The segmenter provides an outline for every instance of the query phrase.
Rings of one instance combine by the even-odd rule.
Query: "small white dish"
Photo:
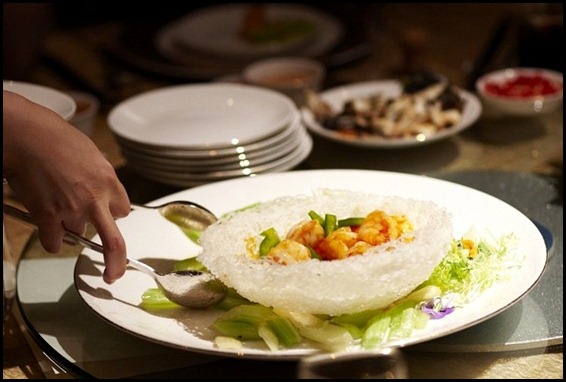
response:
[[[461,119],[457,124],[425,138],[411,137],[398,138],[370,137],[356,137],[346,136],[331,130],[321,125],[316,119],[311,110],[306,107],[302,107],[303,119],[309,131],[324,138],[349,145],[362,147],[386,149],[392,149],[419,146],[441,140],[457,134],[469,127],[479,118],[482,112],[482,106],[478,98],[470,92],[460,89],[459,93],[464,102],[464,106]],[[336,111],[341,111],[345,102],[356,98],[379,94],[389,97],[396,97],[402,93],[401,83],[396,80],[381,80],[377,81],[360,82],[329,89],[320,93],[320,97],[325,101]]]
[[[300,106],[305,104],[305,91],[310,90],[318,92],[321,88],[326,75],[326,68],[321,62],[307,57],[298,57],[286,56],[284,57],[274,57],[256,61],[245,67],[242,73],[242,77],[246,83],[253,85],[269,88],[285,94],[295,101],[296,104]]]
[[[69,122],[72,124],[88,136],[93,136],[97,114],[100,108],[100,100],[92,94],[80,91],[67,91],[66,93],[75,100],[77,107],[76,112]]]
[[[3,82],[3,90],[11,91],[25,97],[30,100],[48,108],[54,111],[66,120],[70,120],[75,114],[77,106],[72,97],[60,91],[45,86],[24,82],[5,80]]]
[[[547,114],[557,110],[563,105],[563,74],[552,70],[540,68],[507,68],[488,73],[480,77],[476,82],[476,89],[489,115],[503,115],[525,117]]]
[[[108,117],[108,124],[113,133],[127,140],[155,148],[169,148],[205,150],[219,148],[229,148],[260,140],[278,133],[294,120],[296,108],[291,99],[275,91],[249,85],[221,83],[207,83],[174,86],[154,90],[129,98],[113,108]]]

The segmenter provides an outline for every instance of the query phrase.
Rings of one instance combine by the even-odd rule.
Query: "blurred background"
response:
[[[361,5],[339,3],[323,7],[324,11],[338,18],[346,30],[342,40],[330,52],[319,57],[332,69],[360,63],[363,58],[370,67],[360,66],[366,73],[366,77],[388,77],[400,72],[426,67],[449,74],[454,81],[462,83],[489,69],[506,66],[538,66],[563,71],[563,3],[462,3],[458,4],[372,3]],[[173,5],[161,6],[138,4],[134,7],[117,7],[97,2],[76,2],[67,4],[55,3],[3,3],[3,79],[39,80],[38,68],[56,72],[63,81],[76,80],[92,87],[92,79],[84,78],[80,68],[69,62],[72,55],[83,59],[83,65],[89,65],[85,43],[107,59],[105,71],[122,69],[168,82],[183,82],[203,79],[199,74],[192,78],[189,70],[163,57],[156,51],[154,41],[156,33],[169,23],[193,11],[216,3],[193,2],[189,5]],[[120,78],[115,72],[108,80],[107,87],[124,85],[128,78]],[[64,38],[79,44],[74,51],[64,51],[72,44]]]

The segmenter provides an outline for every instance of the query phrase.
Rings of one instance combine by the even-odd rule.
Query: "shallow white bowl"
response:
[[[3,90],[14,92],[30,100],[54,111],[66,120],[70,120],[75,114],[77,108],[77,104],[72,97],[58,90],[48,87],[32,83],[23,82],[8,80],[3,80]]]
[[[321,88],[326,75],[326,68],[321,62],[307,57],[292,57],[276,57],[255,61],[244,68],[242,75],[245,82],[254,85],[269,88],[285,94],[294,100],[296,104],[301,105],[305,102],[304,94],[305,90],[309,89],[318,92]]]
[[[535,116],[552,112],[560,108],[563,103],[563,73],[541,68],[507,68],[485,74],[476,81],[476,90],[483,102],[486,113],[516,116]],[[536,87],[542,86],[543,82],[553,85],[554,91],[547,94],[540,94]],[[495,86],[502,87],[507,85],[513,91],[500,93],[489,90]],[[536,78],[525,83],[517,84],[519,78]],[[522,93],[522,95],[513,95],[510,93]]]

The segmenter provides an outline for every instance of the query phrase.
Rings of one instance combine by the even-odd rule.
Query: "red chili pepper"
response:
[[[564,86],[560,83],[552,82],[541,75],[537,74],[521,74],[516,77],[502,83],[493,81],[487,82],[485,88],[487,92],[502,96],[506,96],[522,98],[528,98],[536,96],[547,95],[559,92]]]

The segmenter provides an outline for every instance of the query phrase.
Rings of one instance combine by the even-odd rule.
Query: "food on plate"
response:
[[[529,98],[541,96],[545,96],[558,93],[563,90],[563,84],[561,83],[555,82],[541,74],[535,72],[533,73],[519,73],[517,76],[500,80],[487,80],[485,84],[485,91],[494,95],[499,96],[522,98]]]
[[[317,93],[310,91],[307,95],[307,106],[312,112],[317,122],[325,128],[347,137],[355,138],[364,137],[378,137],[386,139],[414,137],[420,140],[456,125],[461,121],[465,102],[456,87],[447,80],[437,76],[419,74],[407,77],[402,80],[401,93],[395,96],[377,93],[346,100],[340,110],[336,110]]]
[[[382,308],[407,295],[428,278],[447,253],[453,236],[451,217],[447,211],[433,202],[393,196],[386,196],[350,191],[324,189],[309,195],[286,196],[226,215],[203,232],[199,240],[203,249],[197,258],[213,275],[246,299],[268,307],[302,313],[337,315]],[[328,259],[319,259],[320,254],[297,255],[296,248],[304,249],[289,240],[291,251],[273,244],[277,236],[284,239],[284,235],[313,237],[320,234],[319,227],[309,228],[308,221],[320,219],[326,236],[342,234],[346,236],[359,235],[359,228],[340,231],[337,222],[347,219],[351,222],[361,218],[362,222],[366,219],[367,237],[374,238],[381,234],[376,227],[389,225],[381,240],[367,242],[355,239],[352,246],[356,243],[363,249],[345,255],[341,249],[321,249],[321,243],[309,242],[310,248],[323,253]],[[338,247],[345,243],[335,238],[326,244],[328,248]],[[368,223],[369,219],[376,221],[377,225]],[[275,255],[268,255],[270,250],[276,251]]]
[[[290,18],[270,19],[266,8],[269,4],[261,3],[251,3],[245,13],[240,32],[240,36],[245,40],[251,43],[258,44],[283,43],[305,39],[315,34],[316,30],[316,25],[310,21],[296,18]]]
[[[211,327],[216,333],[214,341],[217,348],[235,350],[243,348],[245,344],[262,342],[272,351],[299,346],[307,346],[328,351],[342,351],[355,348],[370,349],[405,341],[416,331],[426,330],[429,321],[442,319],[460,310],[467,304],[475,300],[495,283],[504,281],[512,277],[512,269],[521,268],[522,258],[517,252],[516,239],[512,234],[490,239],[478,238],[475,230],[471,230],[460,238],[451,240],[450,249],[428,278],[408,295],[382,308],[335,316],[305,313],[276,308],[270,308],[250,301],[240,296],[234,289],[230,289],[224,300],[213,308],[224,312],[211,323]],[[143,293],[141,308],[150,311],[162,311],[168,309],[185,309],[168,300],[159,289],[153,288]],[[175,263],[175,269],[195,269],[206,272],[206,268],[194,257]],[[359,218],[347,218],[346,222],[353,224]]]

